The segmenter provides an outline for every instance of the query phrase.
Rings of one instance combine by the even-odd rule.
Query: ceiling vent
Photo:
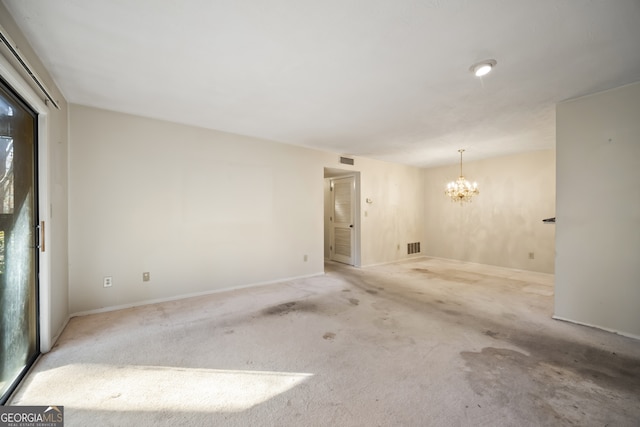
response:
[[[340,162],[341,164],[354,165],[354,159],[346,157],[340,157]]]

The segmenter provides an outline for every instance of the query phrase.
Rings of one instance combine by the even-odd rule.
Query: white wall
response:
[[[340,165],[340,171],[347,174],[351,171],[358,171],[360,184],[359,217],[359,224],[361,228],[361,266],[368,266],[421,256],[422,253],[407,255],[407,243],[422,242],[424,237],[424,224],[423,220],[424,204],[424,182],[422,178],[422,169],[404,165],[356,157],[354,166]],[[330,224],[329,217],[332,211],[329,178],[326,178],[324,188],[325,210],[324,257],[329,258]],[[336,170],[332,168],[333,176],[338,176]],[[367,203],[368,198],[371,202]]]
[[[640,191],[637,187],[640,183],[640,82],[605,92],[561,103],[557,107],[557,224],[556,247],[557,253],[556,272],[555,317],[619,332],[640,338]]]
[[[339,168],[339,155],[252,138],[76,105],[71,105],[70,113],[70,311],[75,313],[295,277],[322,273],[324,253],[324,167]],[[395,244],[422,235],[420,220],[422,211],[420,169],[357,158],[353,170],[361,171],[363,195],[378,201],[362,224],[362,265],[391,261],[398,258]],[[103,276],[113,276],[113,288],[103,288]],[[143,283],[141,274],[146,271],[151,272],[151,282]]]
[[[28,90],[29,86],[37,101],[44,106],[40,110],[40,131],[39,152],[40,194],[39,219],[46,221],[46,252],[41,254],[40,299],[41,335],[41,351],[48,351],[53,343],[52,340],[60,333],[68,318],[68,276],[67,167],[68,134],[67,117],[67,104],[65,99],[3,5],[0,2],[0,24],[12,39],[19,47],[20,53],[38,75],[59,105],[60,109],[44,105],[44,96],[34,86],[30,78],[13,59],[11,55],[3,48],[0,53],[9,67],[1,73],[4,79],[11,82],[18,78]],[[14,88],[29,101],[25,91]]]
[[[76,312],[293,277],[322,273],[323,170],[319,161],[307,154],[310,150],[251,138],[85,107],[71,105],[70,206],[70,263],[71,312]],[[103,288],[103,276],[113,276],[113,288]],[[151,282],[143,283],[141,273],[151,272]]]
[[[480,193],[471,203],[461,205],[450,201],[444,194],[446,184],[459,176],[459,165],[426,169],[423,178],[426,184],[424,221],[426,229],[424,248],[425,255],[548,273],[554,273],[554,243],[555,225],[543,224],[542,219],[555,216],[555,154],[552,149],[470,162],[463,161],[463,173],[468,180],[478,182]],[[529,252],[534,252],[534,259],[529,258]]]
[[[358,159],[356,164],[361,172],[361,195],[360,206],[362,245],[362,265],[365,266],[394,261],[422,255],[423,254],[407,255],[407,243],[422,242],[425,229],[423,218],[424,206],[424,183],[422,179],[422,169],[393,163],[382,162],[370,159]],[[366,203],[367,198],[372,200],[371,204]]]

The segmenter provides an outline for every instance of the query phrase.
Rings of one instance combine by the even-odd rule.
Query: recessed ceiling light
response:
[[[488,74],[497,63],[497,61],[490,59],[491,60],[486,60],[475,64],[470,67],[470,71],[472,71],[476,77],[480,77]]]

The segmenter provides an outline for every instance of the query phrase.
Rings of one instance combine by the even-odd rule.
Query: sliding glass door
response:
[[[5,403],[11,392],[39,354],[38,335],[38,289],[37,284],[38,236],[36,160],[37,114],[13,92],[4,81],[0,80],[0,352],[0,403]]]

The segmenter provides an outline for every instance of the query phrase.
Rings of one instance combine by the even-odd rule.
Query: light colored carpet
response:
[[[552,320],[553,276],[436,259],[425,258],[359,270],[329,262],[325,276],[100,314],[72,319],[54,349],[40,359],[11,403],[15,405],[64,405],[66,426],[290,426],[549,426],[553,425],[610,426],[638,425],[640,418],[640,342],[590,328]]]

